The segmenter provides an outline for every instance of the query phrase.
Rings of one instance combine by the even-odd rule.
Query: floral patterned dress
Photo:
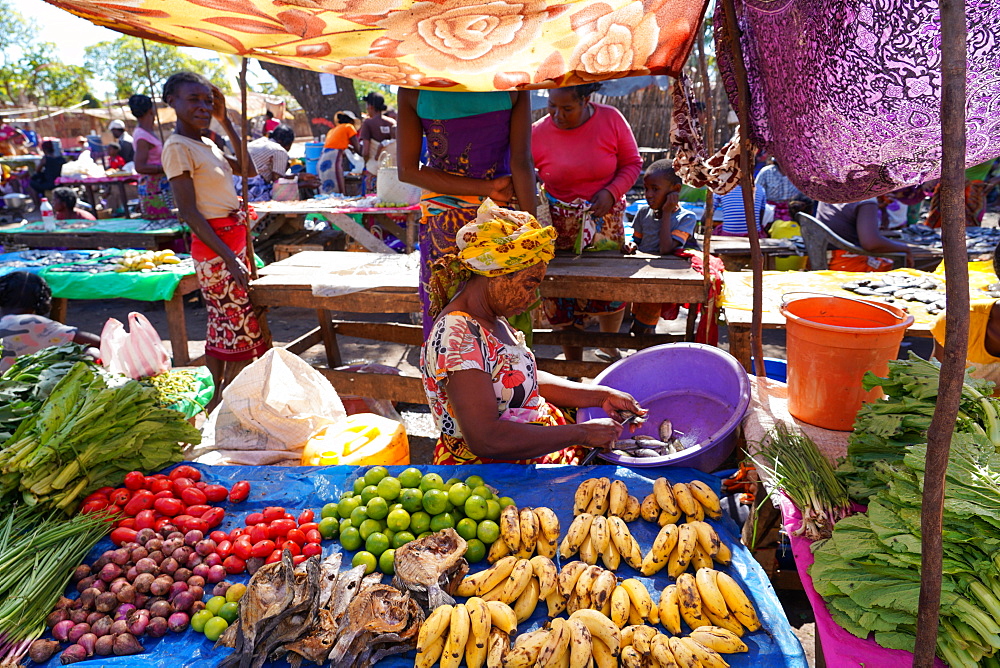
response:
[[[450,373],[465,370],[480,370],[490,374],[496,399],[498,416],[504,420],[553,426],[568,422],[557,408],[547,403],[539,393],[535,358],[524,342],[523,334],[500,320],[517,343],[507,344],[485,329],[467,313],[455,311],[441,316],[435,323],[422,351],[421,366],[424,386],[435,422],[442,433],[434,452],[434,463],[451,465],[502,462],[527,464],[534,463],[578,464],[581,458],[580,449],[575,447],[557,451],[536,459],[502,460],[480,458],[467,448],[447,393],[446,379]]]

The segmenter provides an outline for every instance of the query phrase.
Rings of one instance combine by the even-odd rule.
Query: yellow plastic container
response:
[[[318,432],[305,443],[301,464],[307,466],[332,465],[393,465],[410,463],[408,439],[403,424],[373,413],[360,413],[351,416]]]

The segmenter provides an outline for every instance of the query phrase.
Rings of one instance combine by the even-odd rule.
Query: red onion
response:
[[[52,629],[52,634],[55,639],[61,642],[65,642],[68,641],[68,635],[70,631],[76,624],[71,620],[64,620],[57,623]]]
[[[188,590],[196,601],[201,601],[204,596],[204,590],[202,586],[192,585],[189,582],[189,586]]]
[[[118,600],[122,603],[134,603],[136,596],[136,589],[130,584],[126,583],[123,587],[121,587],[117,593]]]
[[[85,622],[91,612],[82,608],[74,610],[70,613],[70,619],[74,624],[81,623]]]
[[[218,564],[209,568],[209,572],[206,579],[210,583],[218,583],[224,580],[228,574],[225,568],[222,565]]]
[[[180,529],[173,525],[166,525],[162,528],[162,532],[166,537],[166,539],[180,539],[182,542],[184,538],[184,533],[179,530]]]
[[[137,562],[141,559],[146,557],[149,553],[149,549],[145,547],[140,546],[131,551],[130,557],[130,561],[133,563]]]
[[[77,582],[76,589],[78,593],[81,593],[87,589],[92,587],[94,582],[98,579],[95,576],[91,575],[84,578]]]
[[[139,531],[136,536],[136,542],[141,545],[145,545],[150,540],[155,537],[156,533],[153,529],[149,528],[144,528]]]
[[[99,592],[103,592],[107,591],[107,583],[99,578],[94,581],[91,587],[98,590]]]
[[[94,623],[102,618],[107,616],[105,613],[97,611],[90,613],[84,622],[93,626]]]
[[[159,566],[159,569],[161,573],[173,576],[175,574],[179,567],[177,560],[172,557],[168,557],[163,560]]]
[[[31,645],[28,652],[28,657],[34,662],[40,664],[47,663],[51,658],[60,648],[60,644],[56,641],[39,639],[34,641]]]
[[[171,555],[175,559],[181,564],[185,565],[187,560],[194,553],[193,548],[186,546],[180,546],[175,549]]]
[[[149,596],[145,594],[137,593],[135,598],[134,605],[138,608],[143,608],[146,604],[149,598]]]
[[[138,575],[139,575],[138,571],[134,565],[129,567],[129,568],[125,576],[128,582],[133,583]]]
[[[94,633],[86,633],[78,640],[77,644],[84,648],[87,652],[88,657],[94,655],[95,644],[98,638]]]
[[[133,585],[139,593],[148,594],[150,591],[151,586],[155,579],[155,577],[150,573],[140,573],[134,580]]]
[[[132,655],[142,653],[144,649],[137,639],[132,635],[128,633],[123,633],[115,638],[113,649],[114,655],[119,656]]]
[[[183,632],[188,626],[189,622],[189,618],[187,614],[183,612],[175,612],[168,618],[168,628],[174,632]]]
[[[151,617],[168,617],[173,611],[173,607],[169,601],[161,600],[150,606],[149,610]]]
[[[197,612],[201,610],[206,608],[206,603],[201,600],[195,600],[189,611],[192,615]]]
[[[150,552],[157,551],[162,551],[164,543],[163,538],[159,537],[155,537],[148,541],[145,545],[145,549]]]
[[[178,593],[172,601],[174,609],[178,611],[186,611],[190,610],[195,600],[191,593],[186,591]]]
[[[185,567],[179,567],[172,576],[175,581],[187,581],[192,575],[191,570]]]
[[[146,557],[136,562],[135,567],[140,574],[147,573],[155,573],[157,569],[157,564],[153,559]]]
[[[107,563],[111,562],[111,555],[114,550],[108,550],[91,565],[92,572],[97,572]]]
[[[156,596],[165,596],[169,591],[173,581],[169,576],[160,576],[154,580],[150,587],[150,593]]]
[[[95,648],[94,653],[99,656],[110,656],[113,652],[115,637],[110,635],[105,635],[98,638],[95,644]]]
[[[203,557],[207,556],[215,552],[217,546],[215,541],[209,538],[210,539],[204,539],[200,541],[194,546],[197,553]]]
[[[117,621],[118,620],[127,619],[132,612],[137,609],[135,605],[130,603],[122,603],[115,612],[114,620]]]
[[[137,636],[141,636],[145,633],[151,618],[147,615],[134,615],[127,621],[129,632]]]
[[[171,586],[168,595],[168,600],[172,600],[176,595],[182,592],[186,592],[188,589],[188,584],[185,582],[175,581]]]
[[[86,649],[77,644],[73,644],[67,648],[61,653],[60,658],[61,664],[65,665],[78,662],[83,661],[87,658],[87,654]]]
[[[119,577],[123,572],[120,566],[116,563],[108,563],[100,570],[100,580],[105,583],[109,583]]]
[[[186,561],[186,565],[190,568],[197,574],[197,566],[201,565],[203,561],[203,557],[196,553],[191,553],[188,557]]]
[[[61,596],[54,607],[57,610],[61,609],[68,610],[74,603],[73,599],[68,598],[64,596]]]
[[[222,564],[223,558],[217,553],[214,552],[204,557],[203,564],[212,567]]]
[[[75,583],[91,575],[91,567],[85,564],[82,564],[76,568],[70,580]]]
[[[187,546],[193,547],[200,541],[204,539],[204,534],[199,530],[192,530],[187,532],[184,536],[184,541]]]
[[[90,625],[86,623],[75,624],[69,631],[66,639],[72,643],[76,643],[83,635],[91,631]]]
[[[205,580],[203,576],[196,575],[192,575],[188,578],[187,582],[189,586],[189,590],[192,587],[205,587]]]
[[[63,621],[69,618],[69,611],[64,608],[58,608],[48,615],[46,619],[46,623],[47,627],[52,628],[58,623]]]
[[[169,630],[167,620],[162,617],[153,617],[147,626],[146,633],[152,637],[157,638],[164,636],[167,632]]]
[[[147,558],[152,559],[158,566],[165,559],[165,555],[161,551],[157,550],[149,553]]]
[[[131,550],[123,547],[114,550],[111,556],[111,562],[119,566],[123,566],[129,562],[131,554]]]
[[[114,621],[109,631],[109,635],[117,635],[128,632],[128,623],[124,620],[118,620]]]
[[[215,585],[212,590],[212,595],[215,596],[225,596],[225,595],[231,585],[232,584],[224,581],[216,584]]]
[[[99,638],[109,634],[113,621],[109,616],[104,616],[91,624],[91,631]]]
[[[210,571],[210,567],[203,563],[199,563],[192,568],[194,578],[195,577],[199,577],[203,578],[207,580]]]
[[[119,602],[115,594],[108,592],[99,594],[95,602],[95,608],[100,612],[106,613],[111,612],[117,608],[119,604]]]
[[[122,587],[129,584],[128,580],[124,577],[119,577],[109,584],[108,591],[116,595],[118,594]]]

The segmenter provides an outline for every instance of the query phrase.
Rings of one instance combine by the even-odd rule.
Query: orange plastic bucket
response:
[[[781,309],[787,320],[787,356],[788,410],[793,417],[822,428],[845,431],[851,430],[857,413],[863,403],[874,401],[882,395],[880,387],[865,393],[861,381],[867,370],[883,377],[888,373],[888,361],[896,358],[905,331],[915,319],[897,307],[877,302],[833,296],[811,296],[783,303]]]

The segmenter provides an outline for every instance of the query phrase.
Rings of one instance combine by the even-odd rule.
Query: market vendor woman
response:
[[[619,438],[623,426],[609,417],[570,425],[557,407],[601,407],[610,415],[619,410],[645,413],[631,396],[617,390],[567,381],[539,370],[522,334],[511,327],[507,318],[522,313],[537,300],[537,290],[545,275],[547,262],[553,257],[556,232],[553,227],[542,227],[530,214],[501,209],[487,199],[480,207],[476,221],[463,226],[456,235],[457,253],[435,261],[431,277],[431,290],[448,282],[442,278],[458,275],[465,285],[437,314],[421,356],[423,381],[434,418],[442,433],[434,452],[434,463],[453,465],[496,462],[577,464],[582,459],[583,447],[609,448]]]

